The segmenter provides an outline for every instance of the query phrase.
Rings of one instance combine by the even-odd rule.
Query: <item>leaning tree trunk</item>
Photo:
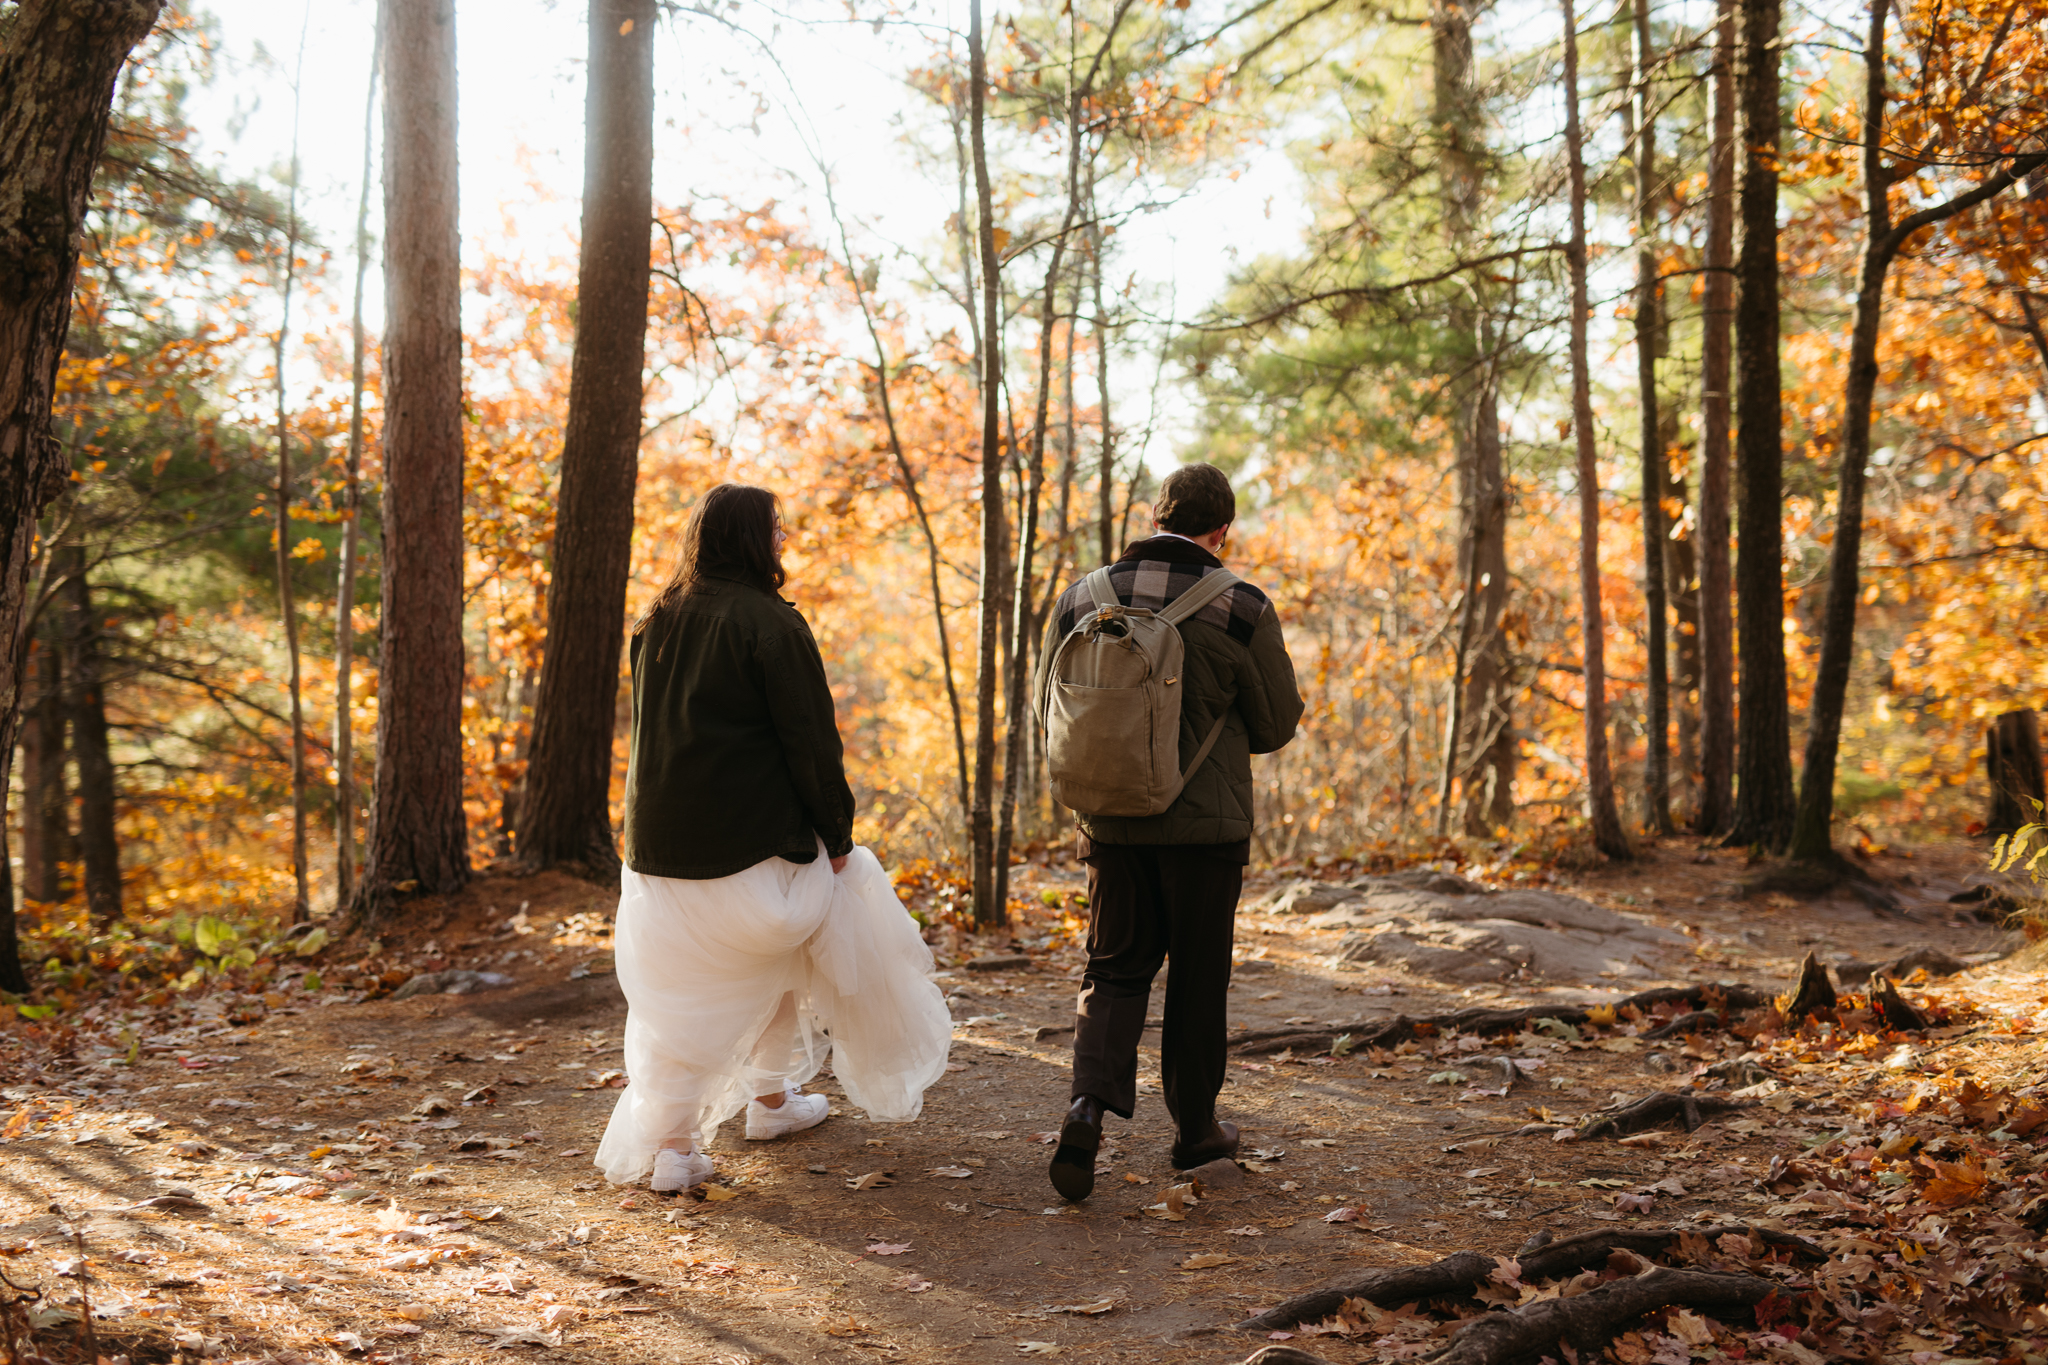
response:
[[[1781,0],[1739,0],[1736,80],[1741,114],[1741,167],[1735,325],[1739,561],[1736,567],[1740,670],[1737,793],[1730,840],[1780,852],[1789,840],[1794,809],[1783,630],[1781,397],[1778,238]]]
[[[1509,725],[1507,640],[1500,626],[1509,588],[1505,551],[1507,498],[1499,435],[1496,358],[1484,311],[1486,297],[1475,275],[1458,281],[1447,314],[1450,337],[1453,442],[1462,518],[1460,580],[1466,588],[1457,655],[1456,723],[1449,728],[1438,816],[1439,833],[1449,819],[1452,775],[1461,781],[1465,833],[1484,836],[1511,817],[1514,744]],[[1453,261],[1470,257],[1480,211],[1484,156],[1483,110],[1475,84],[1471,9],[1459,0],[1434,0],[1430,7],[1434,120],[1443,138],[1439,150],[1439,196],[1446,250]]]
[[[1734,659],[1729,550],[1731,321],[1734,296],[1735,154],[1735,0],[1719,0],[1709,100],[1711,129],[1702,349],[1701,468],[1698,512],[1701,790],[1695,832],[1710,837],[1725,833],[1733,818],[1733,777],[1735,761]]]
[[[985,147],[986,62],[981,0],[970,0],[970,134],[978,217],[977,244],[981,265],[983,320],[980,376],[982,409],[980,504],[982,512],[980,565],[975,764],[969,821],[972,868],[973,920],[978,927],[991,928],[1007,922],[1007,907],[995,899],[993,810],[996,751],[996,693],[1000,684],[999,647],[1006,604],[1002,591],[1005,521],[1002,499],[1000,260],[995,246],[991,189]]]
[[[1853,659],[1860,580],[1860,552],[1866,472],[1871,449],[1872,404],[1879,376],[1878,349],[1888,268],[1913,234],[1986,201],[2048,162],[2048,152],[2017,157],[1967,191],[1893,222],[1888,189],[1911,172],[1884,164],[1883,139],[1886,94],[1885,37],[1889,0],[1875,0],[1871,9],[1866,50],[1862,140],[1866,243],[1846,373],[1837,481],[1838,513],[1829,559],[1828,586],[1796,817],[1789,852],[1794,858],[1815,864],[1835,860],[1831,832],[1836,765]]]
[[[652,194],[654,0],[590,0],[586,165],[575,349],[547,603],[547,633],[514,852],[523,867],[569,866],[614,881],[619,867],[610,814],[615,713],[630,561],[645,362]]]
[[[156,22],[162,0],[22,0],[14,12],[0,60],[0,794],[8,791],[23,681],[29,569],[40,510],[68,483],[61,448],[48,431],[56,371],[68,328],[78,245],[91,180],[104,144],[116,77],[126,56]],[[0,873],[0,989],[26,991],[15,945],[11,869]]]
[[[1625,859],[1633,856],[1616,808],[1606,729],[1604,634],[1599,573],[1600,490],[1593,430],[1587,331],[1588,303],[1586,217],[1586,178],[1578,90],[1578,45],[1573,0],[1563,0],[1565,129],[1570,179],[1570,354],[1573,418],[1580,505],[1579,565],[1584,643],[1586,809],[1596,847],[1610,858]]]
[[[93,605],[82,550],[73,544],[55,551],[65,630],[66,701],[79,794],[79,848],[89,917],[96,926],[112,925],[122,914],[122,887],[116,817],[116,787],[108,735],[101,668],[100,627]]]
[[[462,349],[457,181],[455,10],[453,0],[380,1],[386,90],[384,139],[385,266],[383,558],[375,781],[364,864],[350,912],[356,923],[373,923],[392,913],[396,894],[453,892],[470,878],[463,794],[461,707],[464,686],[462,477],[463,473]]]
[[[2008,712],[1998,716],[1986,732],[1986,774],[1989,786],[1989,805],[1984,833],[1992,835],[2012,834],[2024,825],[2048,822],[2048,788],[2044,788],[2043,756],[2038,713],[2030,709]]]
[[[1664,553],[1665,529],[1662,505],[1666,482],[1666,462],[1658,400],[1656,362],[1661,346],[1663,296],[1655,241],[1656,151],[1655,105],[1650,92],[1651,38],[1648,0],[1634,0],[1634,97],[1637,236],[1635,331],[1638,373],[1643,571],[1646,624],[1646,738],[1645,797],[1651,829],[1658,834],[1675,833],[1670,814],[1668,606]]]

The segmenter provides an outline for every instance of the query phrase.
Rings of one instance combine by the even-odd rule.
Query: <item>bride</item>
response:
[[[781,596],[783,532],[775,496],[760,488],[724,483],[707,492],[686,521],[676,568],[634,628],[630,646],[633,710],[625,804],[622,894],[615,927],[617,975],[629,1003],[624,1058],[628,1079],[595,1160],[613,1184],[651,1178],[654,1191],[675,1191],[701,1184],[714,1173],[706,1148],[720,1125],[744,1108],[747,1139],[770,1139],[812,1128],[829,1116],[827,1098],[800,1090],[831,1054],[834,1077],[875,1121],[909,1122],[944,1069],[952,1025],[925,946],[874,854],[853,842],[854,799],[845,777],[833,701],[820,652],[802,616]]]

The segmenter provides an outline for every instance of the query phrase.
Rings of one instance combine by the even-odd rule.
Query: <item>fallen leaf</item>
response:
[[[1063,1353],[1064,1348],[1054,1343],[1039,1341],[1019,1341],[1016,1346],[1020,1354],[1029,1355],[1057,1355]]]
[[[973,1136],[989,1140],[1005,1140],[1015,1135],[1012,1131],[1004,1130],[990,1131],[975,1132]]]
[[[466,1330],[488,1337],[487,1347],[491,1349],[507,1348],[522,1345],[536,1345],[544,1347],[560,1346],[562,1339],[560,1333],[549,1333],[537,1326],[506,1325],[497,1327],[485,1327]]]
[[[885,1171],[873,1171],[856,1177],[845,1182],[849,1189],[862,1191],[893,1184],[892,1173]]]
[[[1087,1316],[1099,1316],[1107,1314],[1122,1304],[1123,1294],[1115,1294],[1090,1303],[1049,1306],[1043,1311],[1048,1313]]]
[[[907,1273],[891,1284],[891,1288],[910,1293],[921,1293],[933,1288],[933,1282],[919,1277],[914,1273]]]
[[[733,1200],[739,1198],[739,1192],[728,1187],[707,1183],[697,1187],[702,1190],[705,1200],[712,1202],[721,1202]]]
[[[561,1158],[570,1158],[587,1155],[589,1150],[578,1147],[561,1150],[557,1155]]]
[[[1236,1258],[1229,1255],[1218,1253],[1201,1253],[1189,1257],[1180,1264],[1181,1269],[1195,1270],[1211,1268],[1233,1262]]]
[[[1265,1235],[1264,1230],[1254,1225],[1245,1225],[1238,1227],[1226,1229],[1226,1235],[1256,1237]]]
[[[958,1166],[948,1166],[928,1169],[927,1174],[932,1176],[942,1178],[962,1179],[972,1177],[975,1173],[972,1169]]]
[[[912,1249],[912,1244],[906,1243],[897,1243],[875,1242],[867,1245],[865,1249],[866,1254],[881,1256],[890,1256],[904,1254]]]

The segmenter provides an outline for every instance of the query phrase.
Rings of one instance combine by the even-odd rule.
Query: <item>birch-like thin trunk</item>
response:
[[[1599,572],[1600,489],[1594,440],[1587,334],[1588,303],[1586,217],[1586,176],[1578,90],[1578,45],[1573,0],[1561,0],[1564,32],[1564,72],[1565,128],[1570,180],[1570,356],[1573,422],[1580,503],[1579,562],[1584,643],[1586,808],[1596,847],[1610,858],[1627,859],[1633,854],[1617,814],[1608,750],[1604,661],[1604,630]]]
[[[1101,563],[1107,564],[1116,559],[1115,512],[1114,508],[1115,470],[1114,427],[1111,414],[1110,358],[1110,326],[1104,301],[1103,282],[1105,236],[1101,228],[1094,160],[1090,158],[1088,179],[1089,239],[1094,268],[1090,271],[1092,327],[1096,356],[1099,435],[1098,482],[1099,550]]]
[[[993,803],[997,746],[996,695],[1000,684],[999,647],[1006,604],[1002,595],[1004,518],[1002,495],[1000,262],[995,245],[991,189],[985,148],[986,61],[981,0],[970,0],[970,105],[969,130],[978,219],[977,230],[984,318],[980,345],[982,417],[980,465],[981,543],[978,606],[975,769],[969,810],[973,919],[978,928],[993,929],[1007,922],[1007,905],[995,898]]]
[[[353,718],[354,610],[360,546],[366,352],[364,304],[369,255],[368,218],[373,168],[374,116],[382,56],[381,23],[375,39],[365,107],[361,188],[355,231],[356,264],[351,319],[351,400],[348,444],[344,472],[344,510],[336,593],[336,696],[333,743],[337,779],[335,815],[337,906],[348,906],[355,887],[355,822],[357,801],[353,753]]]
[[[296,281],[298,148],[302,73],[306,30],[303,25],[295,79],[284,278],[281,293],[281,313],[273,351],[277,469],[275,489],[275,562],[280,608],[287,650],[290,717],[290,764],[292,799],[292,858],[294,889],[291,923],[305,923],[310,913],[307,858],[305,740],[299,632],[291,570],[292,557],[291,524],[292,473],[287,412],[285,363],[293,290]]]
[[[1645,718],[1647,734],[1645,797],[1651,829],[1662,836],[1675,832],[1670,813],[1668,610],[1662,502],[1666,487],[1665,456],[1659,410],[1656,360],[1661,347],[1663,297],[1656,246],[1656,118],[1650,82],[1653,59],[1648,0],[1634,0],[1634,99],[1637,238],[1635,343],[1637,351],[1643,559],[1647,670]]]
[[[1735,755],[1734,664],[1730,546],[1731,370],[1730,327],[1734,303],[1735,149],[1735,0],[1719,0],[1709,98],[1711,129],[1702,349],[1701,467],[1698,515],[1701,792],[1695,832],[1712,838],[1725,832],[1732,822]]]

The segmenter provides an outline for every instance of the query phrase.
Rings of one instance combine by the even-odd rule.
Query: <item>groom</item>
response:
[[[1239,582],[1180,625],[1185,651],[1179,739],[1182,765],[1189,763],[1219,716],[1226,718],[1219,742],[1170,808],[1147,818],[1078,815],[1080,857],[1088,869],[1089,937],[1076,1023],[1072,1099],[1050,1167],[1051,1183],[1069,1201],[1091,1193],[1105,1109],[1130,1119],[1136,1098],[1136,1062],[1153,981],[1165,958],[1173,959],[1165,996],[1161,1064],[1165,1103],[1179,1131],[1170,1156],[1177,1170],[1236,1154],[1238,1130],[1215,1118],[1215,1101],[1222,1082],[1234,916],[1254,823],[1250,755],[1278,750],[1291,739],[1304,709],[1274,607],[1260,589]],[[1166,477],[1154,510],[1155,535],[1130,545],[1111,568],[1111,586],[1124,605],[1159,610],[1216,571],[1237,509],[1227,477],[1211,465],[1192,463]],[[1094,606],[1088,589],[1078,581],[1061,596],[1041,651],[1041,674],[1066,636]]]

